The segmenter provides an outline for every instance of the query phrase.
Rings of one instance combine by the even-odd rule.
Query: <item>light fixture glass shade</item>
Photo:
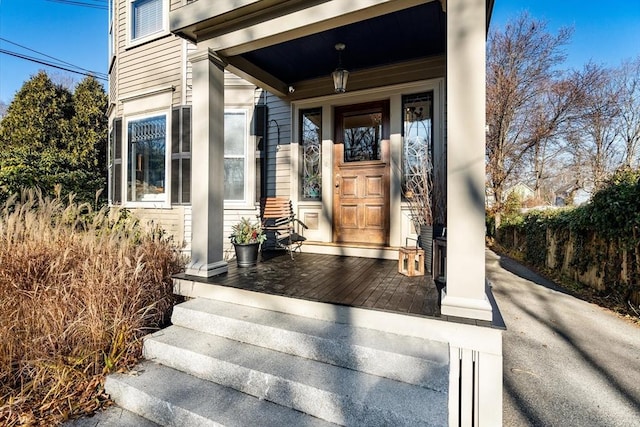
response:
[[[339,68],[332,72],[332,75],[334,83],[335,93],[344,93],[346,90],[346,86],[349,74],[349,72],[343,68]]]

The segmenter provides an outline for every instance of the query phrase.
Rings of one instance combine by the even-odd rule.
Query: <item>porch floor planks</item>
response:
[[[375,262],[372,268],[372,273],[368,279],[369,280],[361,280],[360,284],[349,292],[344,298],[346,304],[354,306],[359,306],[365,301],[367,296],[375,291],[389,274],[395,272],[395,270],[390,269],[388,263],[383,261],[383,262]]]
[[[354,272],[355,275],[354,280],[351,280],[348,285],[344,286],[339,292],[332,294],[331,298],[335,301],[347,305],[352,305],[353,300],[359,295],[362,290],[373,286],[377,283],[376,279],[381,274],[376,263],[372,263],[367,259],[361,259],[363,261],[359,270]]]
[[[208,283],[300,299],[357,307],[432,317],[439,317],[438,292],[432,279],[428,276],[407,277],[397,273],[397,261],[329,255],[302,253],[296,253],[293,261],[286,252],[266,252],[255,267],[238,268],[234,260],[229,261],[229,273],[209,278],[201,278],[193,276],[177,275],[194,281]]]
[[[341,257],[335,261],[342,264],[336,269],[343,273],[339,275],[331,274],[327,274],[328,282],[332,284],[323,288],[319,293],[303,295],[323,301],[337,303],[342,303],[338,297],[343,289],[348,289],[358,278],[362,278],[365,271],[370,265],[365,258],[349,257]],[[331,268],[327,270],[330,272]]]

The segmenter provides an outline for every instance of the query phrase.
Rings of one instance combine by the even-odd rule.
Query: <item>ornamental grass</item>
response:
[[[70,418],[93,412],[109,403],[103,388],[105,374],[131,368],[141,356],[141,337],[167,323],[174,303],[171,276],[182,268],[181,258],[171,243],[158,228],[144,229],[127,211],[107,208],[95,211],[87,204],[76,204],[73,200],[47,199],[36,191],[27,191],[19,198],[13,197],[0,207],[0,425],[57,425]]]

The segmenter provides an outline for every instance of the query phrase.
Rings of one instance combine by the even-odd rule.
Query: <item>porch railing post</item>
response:
[[[192,230],[191,261],[186,270],[186,274],[204,277],[208,277],[226,272],[229,268],[224,260],[223,237],[224,201],[223,173],[224,169],[224,69],[226,65],[214,52],[207,48],[190,55],[189,59],[193,65],[193,92],[192,104],[193,112],[192,177]]]
[[[447,282],[442,301],[442,315],[485,320],[492,320],[492,308],[485,292],[485,216],[484,207],[485,189],[485,79],[486,7],[485,0],[449,0],[447,4],[447,46],[446,50],[447,64],[446,80],[447,106]]]

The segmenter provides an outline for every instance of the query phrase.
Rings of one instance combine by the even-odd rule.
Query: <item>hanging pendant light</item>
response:
[[[350,72],[343,68],[342,63],[342,52],[347,46],[343,43],[336,43],[335,48],[338,53],[338,64],[337,68],[333,71],[332,76],[336,93],[345,93],[346,89],[347,80]]]

